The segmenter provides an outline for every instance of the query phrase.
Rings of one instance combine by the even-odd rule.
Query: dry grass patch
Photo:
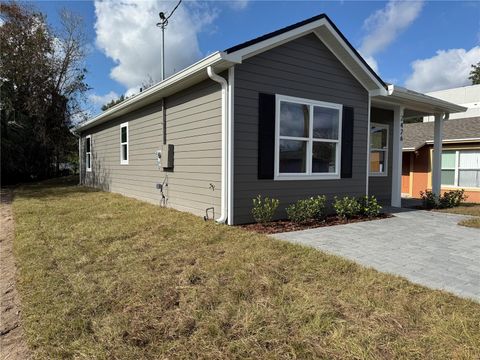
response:
[[[477,228],[480,228],[480,204],[476,203],[465,203],[457,207],[447,209],[443,209],[438,211],[457,214],[475,216],[475,218],[460,221],[459,224],[460,225]]]
[[[405,280],[364,268],[348,261],[308,248],[283,242],[239,229],[208,223],[192,215],[158,207],[117,195],[64,184],[48,183],[17,189],[14,204],[16,227],[15,249],[21,272],[19,286],[22,297],[27,338],[37,357],[42,359],[63,358],[129,359],[194,358],[222,359],[241,358],[330,358],[337,359],[380,358],[384,359],[413,358],[480,358],[480,304],[412,284]]]

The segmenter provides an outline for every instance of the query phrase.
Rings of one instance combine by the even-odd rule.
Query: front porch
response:
[[[387,187],[390,192],[390,204],[394,207],[402,207],[402,159],[403,137],[403,123],[405,119],[414,118],[420,118],[424,116],[434,116],[434,138],[432,164],[432,190],[435,194],[440,195],[441,187],[441,163],[443,128],[443,123],[449,119],[449,114],[466,111],[464,107],[397,86],[388,85],[388,95],[375,95],[370,97],[369,136],[375,135],[374,127],[378,124],[388,124],[387,131],[388,135],[386,143],[382,141],[381,147],[377,151],[378,144],[373,144],[371,140],[378,142],[376,138],[369,138],[370,150],[368,155],[369,173],[367,177],[367,185],[368,193],[373,195],[384,194]],[[384,154],[383,165],[377,158],[377,153],[383,152],[382,148],[387,148],[387,156]],[[382,173],[372,172],[372,168],[382,167],[386,170]]]

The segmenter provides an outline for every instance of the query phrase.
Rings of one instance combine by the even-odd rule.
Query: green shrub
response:
[[[296,223],[303,223],[310,220],[315,220],[322,219],[325,215],[325,210],[326,196],[318,196],[317,197],[313,197],[304,200],[300,200],[286,208],[288,219]]]
[[[465,193],[464,189],[460,189],[462,190],[456,190],[445,192],[443,196],[440,197],[439,202],[439,207],[442,208],[451,208],[459,206],[462,202],[466,200],[468,196]]]
[[[251,211],[253,217],[257,223],[262,223],[264,224],[270,222],[273,218],[276,211],[279,205],[279,201],[280,200],[266,197],[262,199],[262,195],[258,195],[253,201],[253,207]]]
[[[375,196],[364,196],[359,199],[359,204],[360,202],[361,208],[360,213],[365,216],[370,217],[368,218],[377,217],[380,213],[382,207],[378,202]]]
[[[425,190],[425,192],[421,191],[420,193],[423,205],[424,208],[429,209],[437,208],[439,203],[439,199],[438,196],[431,191],[429,190]]]
[[[346,196],[340,199],[336,197],[334,199],[333,208],[335,209],[337,216],[344,219],[348,219],[357,216],[361,213],[361,205],[355,197],[350,197]]]
[[[441,196],[435,195],[432,191],[428,190],[420,193],[421,195],[424,208],[428,209],[441,208],[450,208],[455,207],[460,205],[462,201],[465,201],[468,197],[463,189],[459,190],[454,190],[446,192]]]

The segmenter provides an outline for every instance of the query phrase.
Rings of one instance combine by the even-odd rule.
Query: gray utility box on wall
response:
[[[165,168],[169,169],[173,168],[174,164],[174,145],[172,144],[167,144],[162,146],[162,161],[161,159],[162,167]]]

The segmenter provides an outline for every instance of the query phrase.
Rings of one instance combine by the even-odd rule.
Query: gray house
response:
[[[76,131],[80,135],[81,183],[203,216],[214,217],[217,221],[232,224],[252,222],[250,212],[253,198],[259,194],[280,199],[282,210],[296,200],[320,194],[332,196],[372,194],[388,205],[401,206],[402,134],[403,118],[435,115],[435,153],[441,154],[442,125],[450,113],[465,111],[464,107],[385,83],[367,64],[327,16],[322,14],[219,52],[214,53],[143,92],[107,110],[79,126]],[[440,192],[440,156],[434,156],[434,191]]]

